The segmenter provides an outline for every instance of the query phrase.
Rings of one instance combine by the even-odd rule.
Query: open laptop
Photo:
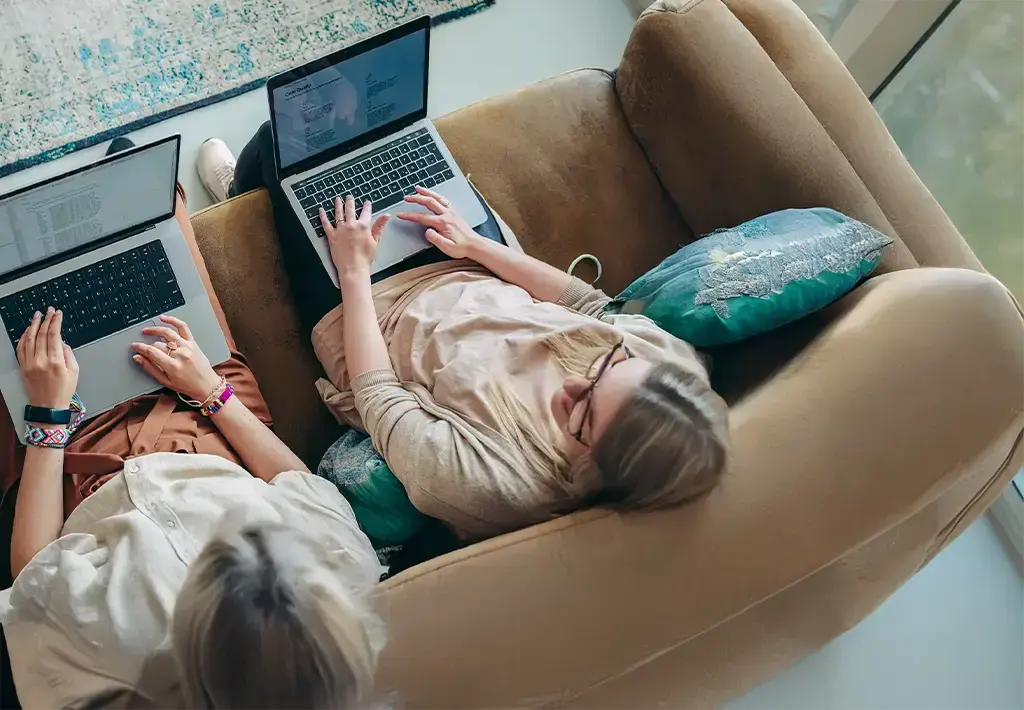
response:
[[[413,194],[418,184],[443,194],[474,228],[486,220],[485,210],[430,120],[426,120],[430,18],[423,17],[271,79],[267,84],[277,172],[289,201],[335,284],[338,280],[318,214],[322,206],[333,221],[335,196],[355,195],[358,211],[364,198],[372,201],[374,214],[428,210],[402,201],[405,195]],[[419,225],[392,218],[384,232],[371,271],[377,273],[429,247]]]
[[[131,343],[158,340],[141,334],[143,327],[158,325],[155,317],[167,313],[187,321],[198,344],[214,364],[228,359],[229,350],[177,220],[173,219],[180,138],[176,135],[155,143],[120,152],[80,169],[0,196],[0,319],[5,333],[0,334],[0,389],[20,438],[24,438],[24,408],[27,402],[15,349],[34,312],[52,306],[63,311],[62,339],[74,350],[80,369],[78,389],[90,416],[160,387],[132,359]]]

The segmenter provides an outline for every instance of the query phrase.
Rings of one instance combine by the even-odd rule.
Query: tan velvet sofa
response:
[[[708,707],[740,694],[857,623],[980,515],[1021,465],[1024,418],[1024,328],[1019,307],[978,261],[900,153],[870,105],[812,24],[787,0],[695,0],[656,3],[638,22],[617,71],[583,69],[477,104],[436,121],[460,163],[529,252],[564,268],[581,251],[598,255],[606,267],[600,285],[612,294],[696,235],[781,208],[827,205],[872,224],[896,239],[873,278],[831,307],[779,332],[715,352],[715,382],[731,403],[732,461],[722,484],[704,501],[674,511],[621,515],[595,509],[481,543],[408,570],[382,584],[379,606],[391,629],[379,676],[381,691],[397,693],[406,707]],[[338,430],[312,388],[319,368],[299,330],[275,244],[267,196],[257,191],[195,214],[195,231],[235,336],[260,381],[281,435],[313,466]]]

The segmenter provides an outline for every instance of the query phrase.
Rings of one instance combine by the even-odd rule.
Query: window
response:
[[[875,98],[875,107],[912,166],[937,199],[986,268],[1024,302],[1024,3],[995,0],[975,0],[953,3],[948,14],[904,66],[896,72]],[[1020,472],[1011,487],[1019,496],[1024,495],[1024,472]]]

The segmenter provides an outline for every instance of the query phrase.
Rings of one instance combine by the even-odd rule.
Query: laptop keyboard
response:
[[[183,305],[184,300],[161,241],[156,240],[0,299],[0,312],[10,340],[15,346],[27,327],[35,310],[45,313],[49,305],[63,311],[62,337],[65,343],[74,348],[90,343]]]
[[[453,178],[453,173],[427,129],[422,128],[348,162],[331,168],[327,171],[296,184],[292,188],[305,213],[306,219],[320,237],[325,235],[319,216],[319,208],[324,208],[330,220],[334,220],[334,198],[353,194],[359,211],[363,200],[370,200],[375,213],[401,202],[405,195],[413,194],[415,185],[431,188]]]

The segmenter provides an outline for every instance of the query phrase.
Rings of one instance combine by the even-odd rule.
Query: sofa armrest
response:
[[[754,36],[721,0],[660,0],[645,12],[633,30],[616,76],[616,87],[628,122],[664,186],[690,227],[698,234],[733,225],[779,209],[827,206],[863,221],[896,239],[884,252],[880,272],[915,267],[916,262],[853,165]],[[839,90],[834,100],[845,101],[849,99]]]
[[[307,465],[315,469],[323,452],[339,436],[339,427],[319,398],[313,382],[322,375],[322,369],[302,328],[291,295],[291,291],[274,230],[272,211],[267,191],[262,189],[241,195],[193,214],[191,222],[212,282],[239,350],[245,357],[259,384],[272,416],[276,433]]]
[[[919,264],[925,266],[946,266],[983,270],[982,266],[953,224],[914,171],[892,138],[881,119],[839,58],[800,8],[790,0],[724,0],[727,6],[757,40],[854,168]]]
[[[959,482],[978,476],[993,486],[1009,480],[1008,460],[1019,447],[1024,418],[1024,325],[1019,308],[998,281],[967,270],[915,269],[874,278],[827,311],[832,323],[772,380],[733,406],[733,460],[721,485],[702,501],[675,510],[630,514],[588,511],[486,542],[409,570],[384,583],[380,598],[391,636],[379,673],[383,689],[398,691],[410,707],[464,707],[570,704],[571,698],[640,667],[805,578],[906,520]],[[936,518],[923,525],[924,534],[938,541],[951,521]],[[914,548],[924,562],[931,539]]]

